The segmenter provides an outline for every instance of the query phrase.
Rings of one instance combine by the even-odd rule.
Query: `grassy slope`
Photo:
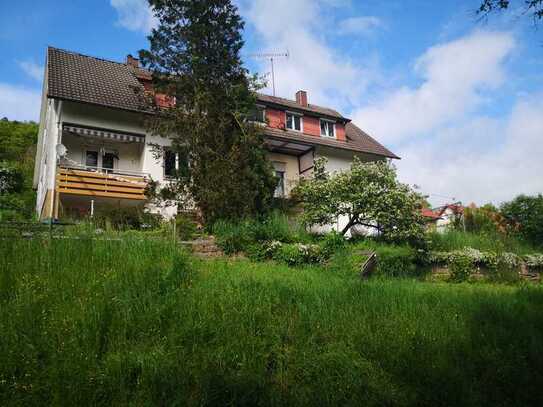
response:
[[[405,280],[379,280],[363,282],[347,271],[347,263],[337,263],[329,269],[314,268],[292,269],[279,265],[220,261],[191,263],[177,250],[161,242],[64,240],[52,242],[0,240],[0,398],[1,404],[86,404],[271,405],[541,405],[543,378],[543,291],[538,287],[431,284]]]

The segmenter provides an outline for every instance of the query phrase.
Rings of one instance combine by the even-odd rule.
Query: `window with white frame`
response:
[[[261,105],[256,105],[250,115],[249,120],[254,122],[261,123],[266,123],[266,114],[265,107]]]
[[[302,131],[303,127],[303,118],[301,115],[288,112],[286,112],[286,128],[292,130],[298,131]]]
[[[280,198],[285,196],[285,172],[283,171],[279,171],[275,170],[275,175],[278,179],[278,184],[277,182],[276,188],[274,192],[274,197]]]
[[[182,176],[186,175],[189,166],[188,163],[188,157],[184,153],[180,153],[173,150],[169,148],[165,148],[163,158],[164,178],[173,178],[178,176]]]
[[[321,135],[322,137],[326,137],[335,138],[335,123],[333,122],[321,119],[320,124],[321,131]]]
[[[285,197],[286,195],[285,175],[286,173],[286,163],[281,162],[277,162],[273,161],[272,164],[274,168],[274,173],[277,179],[276,187],[274,193],[274,197],[279,198]]]

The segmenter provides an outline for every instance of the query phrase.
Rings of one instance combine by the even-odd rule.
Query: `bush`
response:
[[[155,229],[159,227],[163,220],[162,215],[151,213],[141,208],[119,207],[120,208],[106,207],[100,210],[93,218],[93,222],[96,226],[104,229],[125,230]]]
[[[468,255],[461,253],[452,257],[449,264],[451,274],[450,277],[452,281],[457,282],[462,282],[467,280],[470,276],[474,270],[474,262],[472,258]]]
[[[258,243],[277,241],[288,243],[299,241],[309,241],[308,235],[301,231],[299,227],[295,224],[291,224],[287,216],[278,212],[274,212],[262,219],[256,219],[250,218],[239,222],[225,221],[223,220],[215,222],[212,228],[212,232],[216,236],[218,244],[226,254],[231,254],[244,251],[248,251],[251,246],[254,251],[254,245]]]
[[[510,223],[513,229],[517,230],[521,238],[539,247],[543,247],[543,195],[539,194],[535,196],[520,195],[513,200],[502,205],[500,209],[502,214]]]
[[[543,272],[543,254],[531,254],[529,255],[525,255],[524,258],[525,264],[527,268],[531,271]]]
[[[464,281],[468,279],[475,270],[481,269],[491,281],[500,282],[511,282],[519,280],[519,270],[522,259],[514,253],[508,252],[497,253],[492,251],[484,252],[468,247],[461,250],[457,250],[448,252],[432,252],[429,257],[430,263],[435,265],[448,266],[451,272],[451,280],[456,281]]]
[[[314,244],[305,244],[297,243],[295,244],[282,244],[273,252],[273,259],[287,264],[291,266],[298,266],[306,264],[315,264],[320,262],[323,260],[321,247]]]
[[[334,254],[345,249],[347,245],[347,241],[341,234],[336,232],[337,231],[332,231],[324,236],[324,237],[320,244],[324,256],[330,257]]]
[[[182,214],[178,214],[175,219],[177,236],[182,240],[191,240],[197,231],[197,227],[194,221],[187,216]]]
[[[380,274],[393,277],[410,277],[420,275],[420,270],[417,266],[415,249],[405,246],[380,246],[376,249],[377,257],[377,272]]]

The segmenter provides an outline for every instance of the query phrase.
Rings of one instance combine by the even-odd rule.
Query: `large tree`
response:
[[[513,230],[517,230],[521,237],[534,244],[543,247],[543,195],[539,194],[535,196],[520,195],[511,201],[502,204],[500,208],[501,214],[514,226]]]
[[[543,19],[543,0],[519,0],[515,1],[507,0],[482,0],[478,10],[477,9],[478,14],[485,16],[492,12],[507,10],[512,6],[512,2],[516,6],[523,8],[523,13],[531,16],[535,21]]]
[[[386,240],[399,242],[406,241],[418,241],[423,237],[424,229],[424,224],[420,210],[423,202],[423,197],[408,186],[398,181],[394,167],[385,162],[362,163],[359,159],[355,158],[349,171],[344,171],[332,174],[327,173],[325,169],[325,160],[321,158],[315,161],[313,177],[301,180],[295,191],[296,196],[301,200],[303,207],[303,219],[307,225],[324,225],[334,222],[338,216],[347,216],[348,222],[340,233],[344,234],[352,227],[358,225],[377,230]]]
[[[4,117],[0,122],[0,221],[9,220],[23,220],[30,219],[34,212],[35,194],[32,188],[32,181],[34,165],[35,148],[37,140],[38,126],[35,122],[24,122],[10,121]]]
[[[240,50],[243,45],[242,32],[244,25],[235,6],[228,0],[149,0],[150,5],[159,23],[149,36],[150,48],[139,52],[142,63],[153,72],[154,91],[175,97],[175,104],[167,108],[158,105],[149,126],[154,133],[171,138],[173,147],[189,164],[183,171],[179,171],[176,182],[170,188],[179,197],[188,191],[208,222],[221,218],[237,218],[264,211],[271,199],[276,182],[270,163],[266,160],[260,128],[247,119],[255,107],[255,89],[258,84],[255,78],[249,76],[241,61]]]

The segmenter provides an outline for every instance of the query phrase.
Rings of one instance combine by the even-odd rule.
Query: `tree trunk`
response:
[[[350,216],[347,224],[342,230],[340,233],[344,236],[351,227],[356,223],[357,219],[356,217],[351,218]]]

